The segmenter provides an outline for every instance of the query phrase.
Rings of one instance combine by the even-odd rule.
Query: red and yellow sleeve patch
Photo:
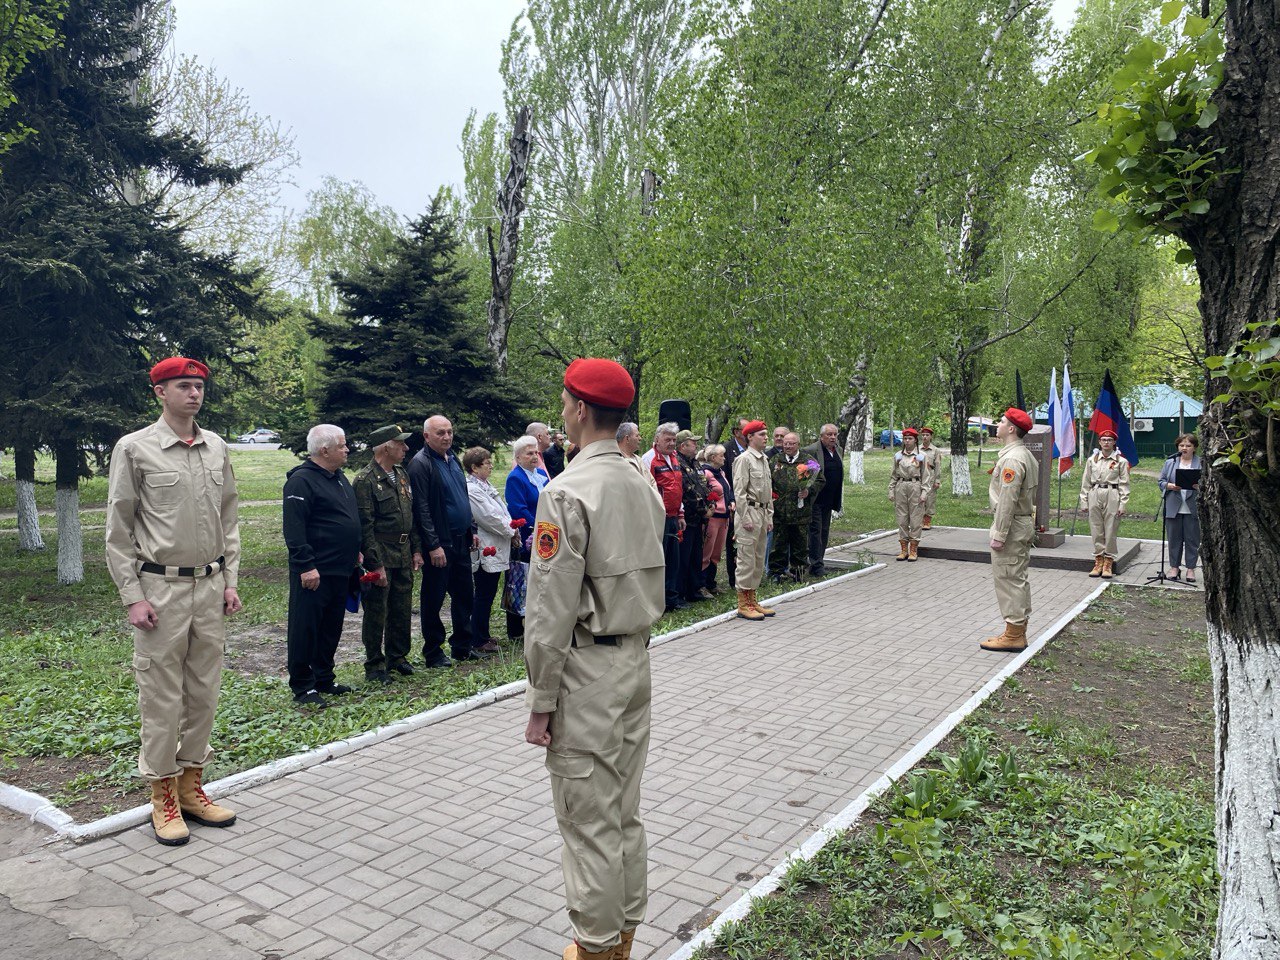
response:
[[[1005,484],[1011,483],[1016,479],[1017,475],[1015,469],[1011,467],[1006,467],[1002,472],[1002,479]]]
[[[538,521],[536,528],[534,540],[538,557],[543,560],[550,560],[558,551],[560,544],[561,531],[558,525],[545,521]]]

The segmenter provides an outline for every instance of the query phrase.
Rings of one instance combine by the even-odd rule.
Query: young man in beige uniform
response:
[[[765,451],[767,440],[766,426],[763,421],[754,420],[747,423],[742,430],[749,446],[734,459],[732,482],[736,506],[735,529],[736,559],[735,583],[738,597],[738,617],[758,621],[774,615],[776,611],[761,605],[755,595],[766,570],[767,554],[767,535],[773,528],[774,507],[770,463]]]
[[[931,530],[932,520],[936,512],[937,497],[942,475],[940,450],[933,445],[934,431],[925,425],[919,430],[920,451],[925,457],[925,464],[931,476],[931,482],[927,485],[922,530]]]
[[[1026,633],[1031,607],[1030,585],[1028,576],[1029,554],[1036,535],[1034,517],[1039,464],[1021,440],[1032,427],[1032,420],[1025,411],[1011,407],[1006,411],[997,428],[997,437],[1005,444],[993,470],[989,490],[990,504],[994,514],[989,536],[995,593],[1005,624],[1004,633],[980,642],[981,649],[1000,652],[1018,652],[1026,648]]]
[[[1088,576],[1111,579],[1114,574],[1114,564],[1118,553],[1117,536],[1120,519],[1125,513],[1130,491],[1130,464],[1117,450],[1117,436],[1112,430],[1103,430],[1099,435],[1100,451],[1093,454],[1083,463],[1080,509],[1087,510],[1096,563]]]
[[[635,395],[627,370],[611,360],[578,359],[566,369],[562,399],[566,434],[580,452],[542,492],[537,507],[528,585],[525,648],[530,716],[525,735],[528,742],[545,748],[555,812],[563,843],[562,862],[567,904],[576,940],[564,950],[564,960],[626,959],[647,905],[647,846],[639,809],[641,780],[649,742],[651,688],[648,646],[651,630],[664,611],[664,508],[616,442],[616,432]]]
[[[176,846],[190,839],[184,818],[209,826],[228,827],[237,819],[234,811],[210,802],[201,785],[202,770],[211,757],[209,742],[219,692],[225,633],[224,617],[242,609],[236,583],[240,550],[235,479],[224,440],[196,425],[209,372],[204,363],[177,356],[154,365],[149,377],[164,412],[154,424],[121,438],[111,456],[106,532],[106,561],[134,629],[134,667],[141,719],[140,774],[152,783],[152,828],[159,843]]]

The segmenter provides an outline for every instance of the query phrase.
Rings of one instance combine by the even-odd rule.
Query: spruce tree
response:
[[[69,523],[58,525],[77,541],[76,490],[87,446],[100,450],[157,415],[145,374],[158,357],[184,352],[210,362],[215,372],[211,386],[216,398],[219,369],[243,351],[237,332],[243,317],[260,312],[252,274],[239,270],[233,258],[200,253],[137,187],[142,170],[194,185],[235,181],[244,171],[209,161],[202,145],[186,134],[157,132],[155,107],[137,96],[155,56],[141,0],[71,0],[62,24],[62,44],[32,54],[12,85],[14,100],[6,118],[29,131],[0,161],[0,334],[0,440],[25,452],[44,447],[56,453],[60,512],[65,500]],[[60,540],[59,580],[79,580],[79,555],[66,557]]]
[[[516,381],[497,372],[480,324],[466,315],[466,271],[458,266],[456,225],[437,196],[426,213],[410,224],[406,235],[394,239],[389,256],[354,273],[332,276],[342,304],[337,318],[317,320],[313,329],[327,345],[316,406],[322,419],[342,427],[351,441],[359,441],[377,426],[395,422],[418,435],[425,417],[438,413],[451,419],[459,446],[492,445],[518,436],[523,430],[522,411],[529,397]]]

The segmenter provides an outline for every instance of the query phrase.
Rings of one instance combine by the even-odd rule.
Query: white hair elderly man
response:
[[[686,527],[683,512],[683,475],[676,449],[676,437],[679,431],[678,423],[668,422],[659,425],[656,430],[653,447],[642,459],[651,472],[664,505],[665,521],[663,543],[666,568],[666,612],[683,607],[679,533]]]
[[[549,426],[541,422],[532,422],[526,428],[525,435],[535,438],[537,446],[537,459],[536,466],[541,468],[551,476],[545,461],[544,455],[551,445],[552,439]]]
[[[361,526],[354,490],[342,471],[349,455],[344,430],[329,423],[312,427],[307,436],[308,459],[288,472],[283,494],[283,533],[289,553],[290,592],[287,641],[289,682],[296,703],[324,707],[323,694],[340,695],[351,692],[351,688],[335,682],[334,659],[344,622],[349,578],[359,559]]]

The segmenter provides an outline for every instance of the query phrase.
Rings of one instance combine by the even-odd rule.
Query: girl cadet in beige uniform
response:
[[[209,743],[219,693],[225,634],[224,617],[242,609],[236,583],[240,550],[236,485],[225,442],[215,434],[201,429],[193,419],[202,406],[209,369],[198,361],[176,356],[155,365],[149,375],[164,412],[155,423],[120,439],[112,452],[105,533],[107,566],[134,628],[134,668],[141,720],[140,774],[152,784],[152,829],[160,844],[184,845],[190,837],[184,818],[209,826],[228,827],[237,819],[234,811],[211,802],[202,788],[202,770],[212,755]]]
[[[927,498],[925,488],[932,483],[932,474],[928,471],[926,456],[916,449],[917,432],[913,427],[903,430],[903,450],[895,453],[889,486],[889,499],[894,504],[900,542],[900,552],[896,560],[915,562],[918,558],[918,547],[921,535],[924,505]]]
[[[755,595],[764,575],[767,561],[766,550],[768,532],[773,528],[773,493],[769,460],[763,450],[767,442],[766,424],[754,419],[744,426],[743,432],[748,444],[747,449],[735,458],[732,470],[732,482],[736,505],[734,542],[736,547],[735,583],[738,597],[737,616],[756,621],[775,615],[776,611],[760,604]]]
[[[993,470],[989,488],[990,504],[994,514],[989,534],[993,583],[1004,626],[1003,633],[980,642],[981,649],[999,652],[1020,652],[1026,648],[1026,635],[1031,609],[1031,595],[1028,574],[1030,548],[1035,540],[1034,499],[1038,482],[1039,464],[1021,440],[1032,427],[1032,420],[1025,411],[1011,407],[1004,414],[997,429],[997,437],[1005,444]]]
[[[662,544],[665,516],[660,501],[620,449],[615,434],[635,394],[627,371],[611,360],[579,359],[564,373],[563,416],[568,439],[580,451],[540,495],[536,514],[528,585],[525,645],[530,716],[525,740],[545,748],[556,818],[563,842],[562,863],[567,905],[576,940],[563,951],[565,960],[628,958],[635,931],[647,907],[647,846],[639,809],[641,782],[649,741],[651,689],[648,643],[652,626],[663,613],[665,568]]]
[[[1120,517],[1124,515],[1130,492],[1130,467],[1128,461],[1117,450],[1117,436],[1112,430],[1103,430],[1099,435],[1100,450],[1084,461],[1080,499],[1080,510],[1087,510],[1096,561],[1089,577],[1113,578],[1114,564],[1118,551],[1117,536]]]
[[[921,453],[925,455],[925,464],[932,478],[926,487],[926,501],[923,508],[922,530],[931,530],[932,520],[936,512],[937,497],[942,475],[940,450],[933,445],[934,431],[927,426],[920,428]]]

